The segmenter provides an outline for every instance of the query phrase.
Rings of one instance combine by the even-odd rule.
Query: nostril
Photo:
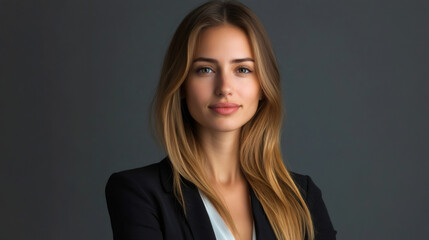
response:
[[[232,94],[232,92],[229,88],[227,89],[219,89],[216,91],[216,95],[221,96],[227,96]]]

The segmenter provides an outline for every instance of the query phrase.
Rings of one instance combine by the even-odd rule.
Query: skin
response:
[[[262,96],[259,82],[255,72],[255,66],[249,41],[246,34],[238,28],[229,24],[206,29],[200,35],[196,47],[193,64],[185,83],[185,97],[190,114],[197,122],[197,132],[203,148],[206,154],[206,174],[211,184],[221,197],[230,212],[239,233],[241,239],[251,239],[253,227],[253,220],[247,182],[239,168],[239,136],[241,127],[254,116]],[[237,105],[231,113],[226,114],[212,107],[220,103],[233,103]]]

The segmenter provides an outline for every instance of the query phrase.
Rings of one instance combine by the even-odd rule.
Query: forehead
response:
[[[245,32],[241,29],[232,25],[220,25],[222,26],[210,27],[203,30],[198,37],[194,54],[194,58],[201,57],[209,57],[213,58],[222,59],[244,58],[246,57],[253,58],[252,52],[248,37]]]

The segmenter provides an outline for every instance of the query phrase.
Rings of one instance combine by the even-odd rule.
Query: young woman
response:
[[[190,12],[178,27],[166,54],[158,88],[154,101],[154,121],[159,137],[169,156],[160,162],[141,168],[113,174],[106,185],[106,197],[115,239],[290,239],[335,239],[336,232],[333,228],[319,190],[309,177],[290,172],[285,168],[280,153],[279,140],[282,111],[280,95],[280,77],[271,45],[263,27],[257,17],[243,4],[236,2],[211,1]]]

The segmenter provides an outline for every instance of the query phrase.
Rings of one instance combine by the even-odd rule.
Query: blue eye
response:
[[[199,73],[212,73],[213,71],[213,70],[207,67],[204,67],[200,68],[196,71]]]
[[[238,73],[246,74],[244,73],[250,73],[251,71],[247,68],[243,67],[239,67],[241,68],[238,68],[237,72],[238,70]]]

